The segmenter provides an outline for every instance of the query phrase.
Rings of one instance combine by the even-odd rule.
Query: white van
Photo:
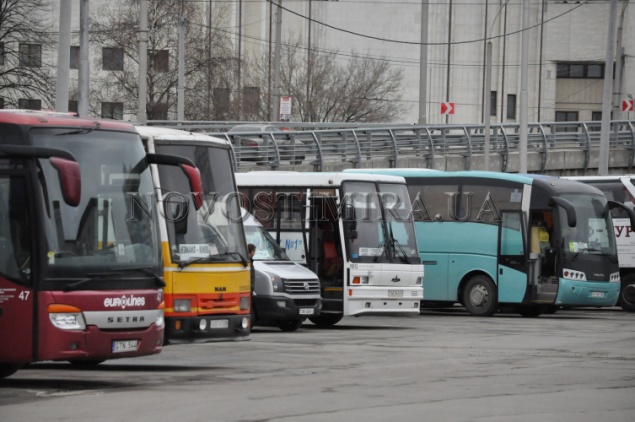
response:
[[[316,274],[300,264],[291,261],[284,251],[276,242],[269,233],[251,214],[243,209],[243,223],[247,243],[255,245],[256,252],[252,259],[254,271],[252,293],[252,325],[258,325],[275,326],[284,331],[296,331],[307,318],[319,315],[322,305],[319,279]]]

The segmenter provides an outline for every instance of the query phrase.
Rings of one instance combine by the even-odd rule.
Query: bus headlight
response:
[[[249,298],[247,297],[242,297],[244,298],[240,298],[239,307],[240,310],[248,310],[249,308]]]
[[[57,328],[64,330],[86,330],[86,324],[82,313],[80,309],[73,306],[56,304],[53,304],[48,306],[49,317],[52,324]]]
[[[165,322],[164,317],[164,310],[159,308],[156,320],[155,325],[159,328],[163,327]]]
[[[178,299],[174,300],[174,312],[181,312],[186,313],[191,312],[191,300],[189,299]]]
[[[610,279],[609,281],[613,283],[619,283],[620,281],[620,274],[621,273],[618,272],[610,274]]]

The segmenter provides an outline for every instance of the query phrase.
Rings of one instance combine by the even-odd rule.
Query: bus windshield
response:
[[[158,246],[152,182],[150,172],[141,143],[136,133],[93,130],[72,130],[56,128],[37,128],[31,130],[31,139],[35,146],[57,148],[72,152],[80,166],[82,186],[80,206],[72,207],[64,202],[55,170],[48,159],[38,159],[38,178],[41,188],[41,200],[44,205],[44,229],[46,240],[47,273],[50,278],[58,278],[92,275],[108,270],[117,269],[144,270],[151,269],[158,273],[160,269],[160,252]]]
[[[159,172],[164,203],[168,224],[168,236],[173,261],[182,263],[194,260],[198,262],[239,262],[244,260],[247,254],[238,199],[236,194],[231,163],[230,150],[211,143],[199,144],[185,144],[181,142],[162,142],[155,147],[158,153],[181,156],[191,159],[200,171],[203,185],[204,199],[204,206],[196,211],[188,196],[190,188],[187,180],[178,168],[167,166],[160,166]],[[175,203],[183,205],[174,209]]]
[[[576,254],[581,253],[613,255],[617,253],[613,231],[613,226],[606,198],[604,196],[564,194],[560,196],[573,204],[576,211],[577,219],[577,223],[576,227],[568,227],[565,210],[561,209],[559,211],[562,224],[562,240],[563,250],[567,252]],[[588,230],[581,230],[582,227],[588,227]]]
[[[343,183],[343,194],[344,232],[350,257],[353,262],[394,262],[419,263],[413,224],[411,218],[411,205],[408,199],[408,193],[405,185],[383,184],[377,185],[371,182],[356,182]]]

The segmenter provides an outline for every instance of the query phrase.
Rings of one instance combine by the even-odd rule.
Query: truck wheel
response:
[[[15,373],[20,367],[20,365],[16,364],[4,363],[0,363],[0,379],[6,378],[7,377]]]
[[[285,332],[292,332],[296,331],[301,327],[303,323],[303,319],[299,319],[297,320],[291,320],[280,322],[277,324],[278,328]]]
[[[470,314],[477,316],[491,316],[496,312],[498,305],[496,287],[494,283],[489,277],[483,275],[479,275],[471,278],[466,284],[463,293],[463,304]]]
[[[635,312],[635,275],[627,275],[622,279],[618,302],[617,301],[617,305],[622,307],[623,310],[630,312]]]
[[[321,314],[321,315],[309,318],[309,320],[319,327],[323,328],[327,328],[333,326],[343,318],[343,314]]]

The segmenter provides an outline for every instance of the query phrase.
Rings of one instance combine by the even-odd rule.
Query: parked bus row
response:
[[[159,353],[165,344],[248,339],[253,324],[276,326],[285,331],[295,331],[306,318],[321,327],[333,326],[345,316],[419,314],[421,306],[463,305],[473,315],[489,316],[508,304],[525,316],[537,316],[557,306],[613,306],[620,296],[620,276],[610,211],[620,209],[634,225],[635,215],[624,203],[608,200],[598,189],[582,183],[552,177],[483,172],[450,173],[409,169],[350,171],[335,173],[259,172],[233,173],[230,144],[223,139],[171,129],[136,126],[116,121],[83,119],[60,113],[0,111],[0,282],[0,377],[9,375],[23,365],[42,360],[65,360],[74,364],[93,365],[109,359]]]

